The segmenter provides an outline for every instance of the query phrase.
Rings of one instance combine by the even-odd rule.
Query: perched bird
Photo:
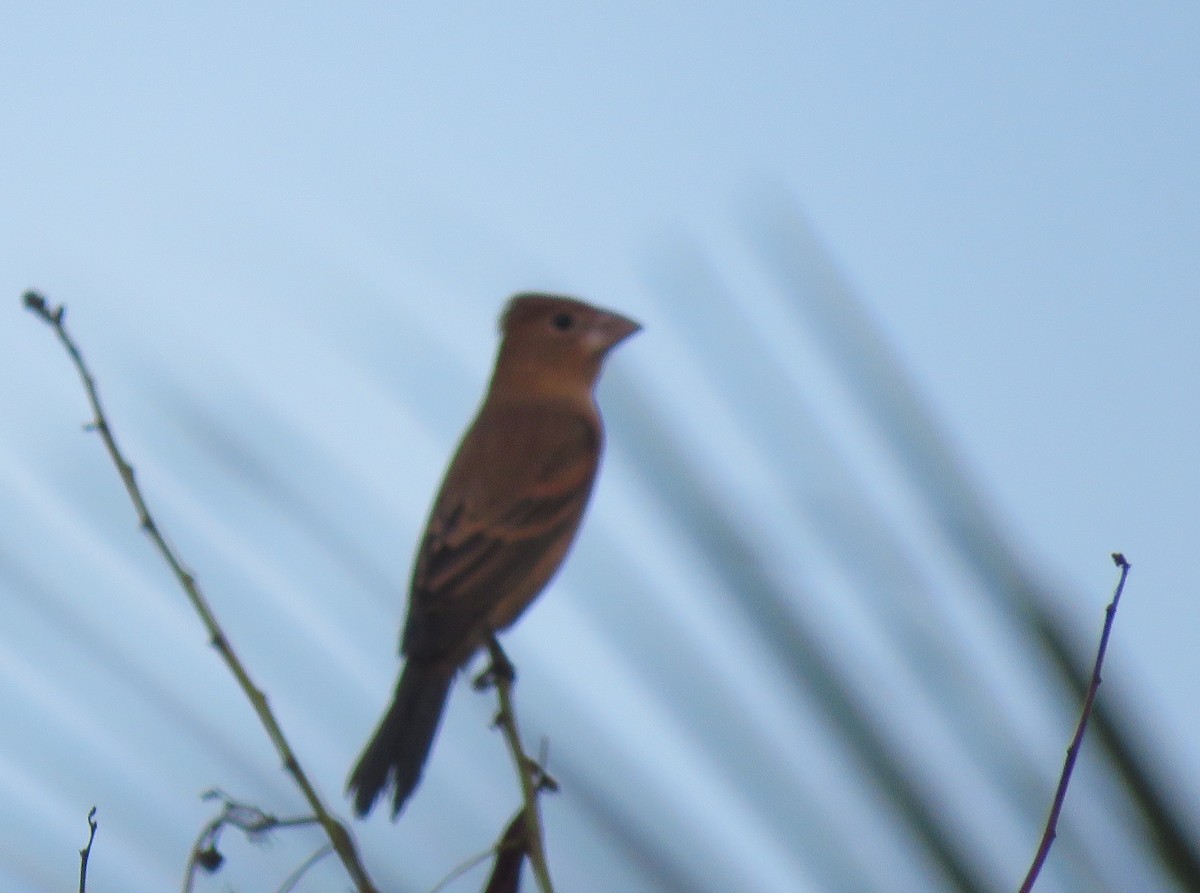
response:
[[[397,816],[417,784],[434,739],[455,674],[492,634],[513,624],[558,570],[576,534],[595,479],[603,441],[602,421],[592,392],[610,349],[641,329],[635,321],[571,298],[544,294],[519,294],[510,301],[500,320],[502,338],[488,391],[449,466],[418,547],[410,589],[409,606],[400,649],[405,662],[390,705],[347,781],[357,815],[365,817],[386,787],[392,787],[392,818]]]

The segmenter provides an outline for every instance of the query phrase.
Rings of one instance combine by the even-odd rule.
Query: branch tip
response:
[[[86,893],[86,883],[88,863],[93,843],[98,827],[98,822],[94,819],[98,808],[94,805],[88,813],[87,820],[89,828],[89,837],[86,846],[79,851],[80,859],[79,893]]]
[[[51,305],[41,293],[31,289],[23,294],[22,301],[25,308],[39,316],[44,321],[56,327],[61,329],[66,310],[64,305]]]
[[[35,290],[30,289],[25,292],[23,296],[23,303],[26,309],[39,314],[44,315],[46,312],[47,303],[45,297]]]

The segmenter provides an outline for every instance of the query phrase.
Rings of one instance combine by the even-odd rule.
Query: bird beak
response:
[[[616,313],[606,311],[601,319],[597,323],[590,334],[593,348],[599,354],[605,354],[622,341],[641,331],[642,327],[640,323]]]

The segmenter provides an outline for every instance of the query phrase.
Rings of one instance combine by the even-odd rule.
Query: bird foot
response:
[[[496,683],[501,681],[510,684],[516,680],[516,671],[514,666],[499,643],[494,634],[489,633],[485,643],[489,654],[489,664],[473,681],[473,688],[477,691],[483,691],[493,687]]]

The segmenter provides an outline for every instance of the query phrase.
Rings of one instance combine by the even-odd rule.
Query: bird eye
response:
[[[572,315],[566,312],[561,312],[552,317],[552,324],[554,328],[560,331],[567,331],[573,327],[574,319]]]

